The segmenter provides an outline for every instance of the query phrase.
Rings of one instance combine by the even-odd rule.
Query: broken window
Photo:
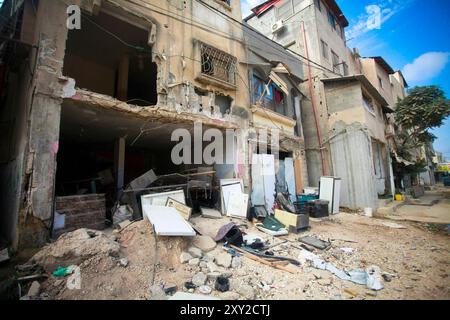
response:
[[[368,111],[373,115],[375,115],[375,109],[372,103],[372,99],[371,99],[364,94],[363,95],[363,104],[367,111]]]
[[[149,37],[148,28],[144,27],[140,28],[105,13],[101,12],[96,16],[82,16],[82,30],[69,30],[64,63],[64,75],[75,79],[78,88],[85,88],[94,92],[104,94],[133,104],[149,106],[157,104],[157,66],[154,62],[152,48],[148,45]]]
[[[222,114],[226,114],[230,112],[231,105],[232,103],[232,98],[228,96],[221,95],[217,95],[216,93],[215,100],[215,105],[219,106],[220,111]]]
[[[262,107],[270,109],[281,114],[285,114],[285,95],[283,91],[271,80],[265,81],[261,79],[258,75],[253,75],[253,103],[260,103]]]
[[[236,58],[222,51],[205,44],[201,42],[201,71],[203,75],[209,76],[218,80],[224,81],[230,84],[236,85],[235,72],[237,60]]]

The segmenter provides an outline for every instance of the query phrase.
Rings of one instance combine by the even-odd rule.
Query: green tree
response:
[[[437,86],[420,86],[412,88],[408,93],[408,96],[398,102],[395,112],[396,123],[404,130],[403,134],[405,135],[402,140],[402,146],[408,144],[415,146],[430,142],[436,138],[428,130],[441,126],[443,122],[450,114],[450,102],[445,96],[444,92]]]

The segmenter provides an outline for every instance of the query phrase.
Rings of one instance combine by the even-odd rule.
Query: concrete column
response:
[[[115,175],[115,180],[116,190],[117,200],[118,198],[119,200],[123,193],[124,183],[124,177],[125,155],[125,140],[124,138],[120,138],[116,140],[114,153],[115,155],[114,165],[115,169],[114,171]]]
[[[35,29],[35,41],[39,46],[33,82],[30,87],[31,105],[30,109],[28,145],[26,172],[30,178],[28,189],[23,191],[25,202],[25,208],[21,210],[19,225],[19,246],[39,246],[45,243],[48,236],[54,209],[53,205],[56,170],[56,157],[59,146],[59,135],[63,86],[66,84],[61,80],[67,35],[68,31],[66,27],[67,7],[63,2],[51,0],[40,0],[38,6]]]

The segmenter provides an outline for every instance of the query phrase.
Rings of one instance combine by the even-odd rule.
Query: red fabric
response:
[[[274,90],[274,95],[275,103],[279,104],[280,103],[282,102],[283,98],[283,96],[281,92],[277,90]]]

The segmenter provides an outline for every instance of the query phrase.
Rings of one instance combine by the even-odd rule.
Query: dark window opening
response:
[[[220,111],[222,114],[226,114],[230,113],[232,101],[234,100],[231,97],[227,96],[220,95],[216,95],[215,100],[215,105],[219,106],[220,110]]]
[[[157,65],[153,61],[152,49],[148,44],[149,32],[111,16],[101,12],[98,16],[82,17],[81,30],[69,30],[64,65],[64,75],[75,79],[77,88],[84,88],[94,92],[104,94],[132,104],[145,106],[157,104]]]
[[[335,73],[339,73],[340,71],[340,67],[339,56],[332,50],[331,49],[332,59],[333,66],[333,70]]]
[[[336,20],[333,14],[329,11],[328,12],[328,21],[331,27],[336,30]]]
[[[343,70],[344,76],[347,76],[349,73],[348,65],[344,62],[343,65]]]

